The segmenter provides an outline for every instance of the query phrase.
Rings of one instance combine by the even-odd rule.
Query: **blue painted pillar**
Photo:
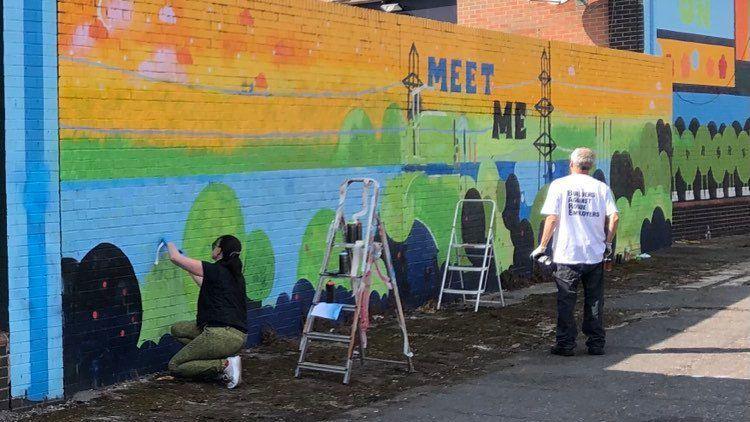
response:
[[[5,123],[8,255],[11,397],[38,401],[62,396],[63,390],[60,252],[59,162],[57,87],[57,5],[55,0],[3,0],[4,38]]]

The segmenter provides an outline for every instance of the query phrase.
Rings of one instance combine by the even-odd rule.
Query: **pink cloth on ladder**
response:
[[[371,288],[371,283],[372,269],[363,278],[363,285],[360,290],[357,300],[359,301],[360,309],[359,322],[358,322],[362,347],[367,348],[367,332],[370,326],[369,309],[369,304]],[[371,263],[371,267],[374,266],[379,278],[385,283],[389,290],[393,289],[390,279],[382,274],[379,267],[377,265],[377,261]]]

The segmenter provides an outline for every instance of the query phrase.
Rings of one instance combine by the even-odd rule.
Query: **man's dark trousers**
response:
[[[557,309],[558,313],[556,337],[557,346],[567,349],[574,349],[577,330],[574,312],[577,296],[577,289],[580,283],[583,283],[584,293],[584,320],[582,326],[582,331],[587,337],[586,344],[588,348],[603,348],[605,344],[605,332],[603,324],[603,263],[596,264],[558,264],[555,273],[555,280],[558,288],[557,299]]]

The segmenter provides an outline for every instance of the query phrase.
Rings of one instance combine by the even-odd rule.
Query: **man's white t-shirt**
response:
[[[545,202],[541,211],[542,215],[556,215],[560,218],[553,242],[553,262],[561,264],[595,264],[601,262],[606,248],[605,243],[605,218],[618,212],[611,190],[607,185],[588,175],[582,174],[573,174],[553,181],[550,185]]]

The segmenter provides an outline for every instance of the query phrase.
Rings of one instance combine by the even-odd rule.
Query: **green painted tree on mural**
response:
[[[389,234],[393,238],[398,241],[405,241],[416,219],[420,221],[431,231],[438,250],[444,250],[448,241],[452,224],[454,207],[461,194],[460,181],[460,176],[453,175],[434,177],[429,177],[422,172],[415,172],[401,174],[388,182],[385,189],[381,215]]]
[[[256,301],[262,301],[267,298],[273,286],[275,271],[275,260],[273,248],[270,239],[264,231],[260,230],[254,230],[248,235],[243,247],[244,256],[243,263],[243,273],[246,283],[246,293],[249,299]]]
[[[456,201],[461,198],[464,192],[461,188],[461,176],[455,175],[449,175],[437,177],[429,177],[423,174],[412,182],[407,195],[414,197],[414,211],[415,219],[418,220],[428,228],[433,236],[438,252],[438,262],[442,262],[445,258],[445,252],[449,241]],[[460,239],[460,227],[458,235]]]
[[[647,123],[644,126],[636,143],[629,148],[629,152],[633,161],[633,166],[641,169],[646,189],[667,186],[667,191],[671,183],[671,177],[669,165],[669,159],[666,152],[659,152],[658,145],[658,137],[655,124]]]
[[[738,167],[737,165],[738,172],[743,183],[747,184],[750,179],[750,135],[746,132],[742,131],[737,137],[737,159]]]
[[[681,136],[674,127],[673,130],[673,148],[672,167],[675,177],[679,171],[682,181],[691,184],[697,169],[694,153],[694,139],[692,133],[685,131]]]
[[[377,145],[377,164],[395,164],[401,162],[403,141],[406,133],[406,123],[404,119],[402,110],[395,104],[391,104],[385,111],[383,117],[381,138]]]
[[[340,131],[336,157],[340,166],[358,166],[365,165],[376,161],[377,155],[375,149],[375,137],[371,120],[365,111],[361,109],[354,109],[349,112],[345,118]]]
[[[308,280],[313,286],[317,285],[321,266],[323,261],[327,245],[326,243],[329,227],[335,216],[335,211],[328,209],[322,209],[317,212],[309,222],[303,235],[302,241],[300,245],[297,272],[297,278]],[[336,269],[337,261],[337,255],[342,249],[338,249],[332,254],[331,267]]]
[[[728,163],[726,167],[726,170],[733,182],[735,172],[740,173],[740,168],[744,165],[741,163],[748,161],[747,159],[743,159],[742,154],[742,146],[737,135],[733,129],[729,128],[724,131],[722,138],[723,138],[723,144],[722,148],[725,158]],[[735,186],[737,193],[741,188],[741,186]]]
[[[696,133],[695,138],[695,146],[697,150],[698,168],[702,176],[702,180],[706,180],[708,172],[716,162],[715,155],[712,146],[712,142],[710,134],[708,130],[705,126],[701,126]],[[700,182],[703,189],[707,189],[707,184]]]
[[[497,206],[497,212],[495,228],[494,244],[493,245],[495,257],[500,266],[499,269],[502,270],[509,268],[513,263],[514,247],[512,241],[510,232],[503,223],[502,214],[505,208],[507,200],[506,183],[502,180],[498,174],[495,186],[495,198]]]
[[[549,184],[545,184],[540,190],[537,194],[531,208],[530,221],[531,226],[534,231],[535,235],[535,245],[538,244],[538,240],[540,236],[542,224],[545,218],[541,213],[542,208],[546,199],[547,193],[549,189]]]
[[[387,229],[389,236],[397,242],[401,242],[405,241],[410,231],[415,218],[415,199],[413,195],[408,195],[409,189],[413,181],[423,174],[419,172],[404,172],[394,177],[387,182],[383,190],[381,198],[381,217]]]
[[[731,167],[733,172],[733,167],[731,159],[731,156],[727,155],[727,150],[729,138],[727,135],[726,139],[721,133],[717,133],[714,137],[711,144],[711,151],[713,160],[712,167],[712,174],[720,190],[721,188],[725,177],[729,172]]]

